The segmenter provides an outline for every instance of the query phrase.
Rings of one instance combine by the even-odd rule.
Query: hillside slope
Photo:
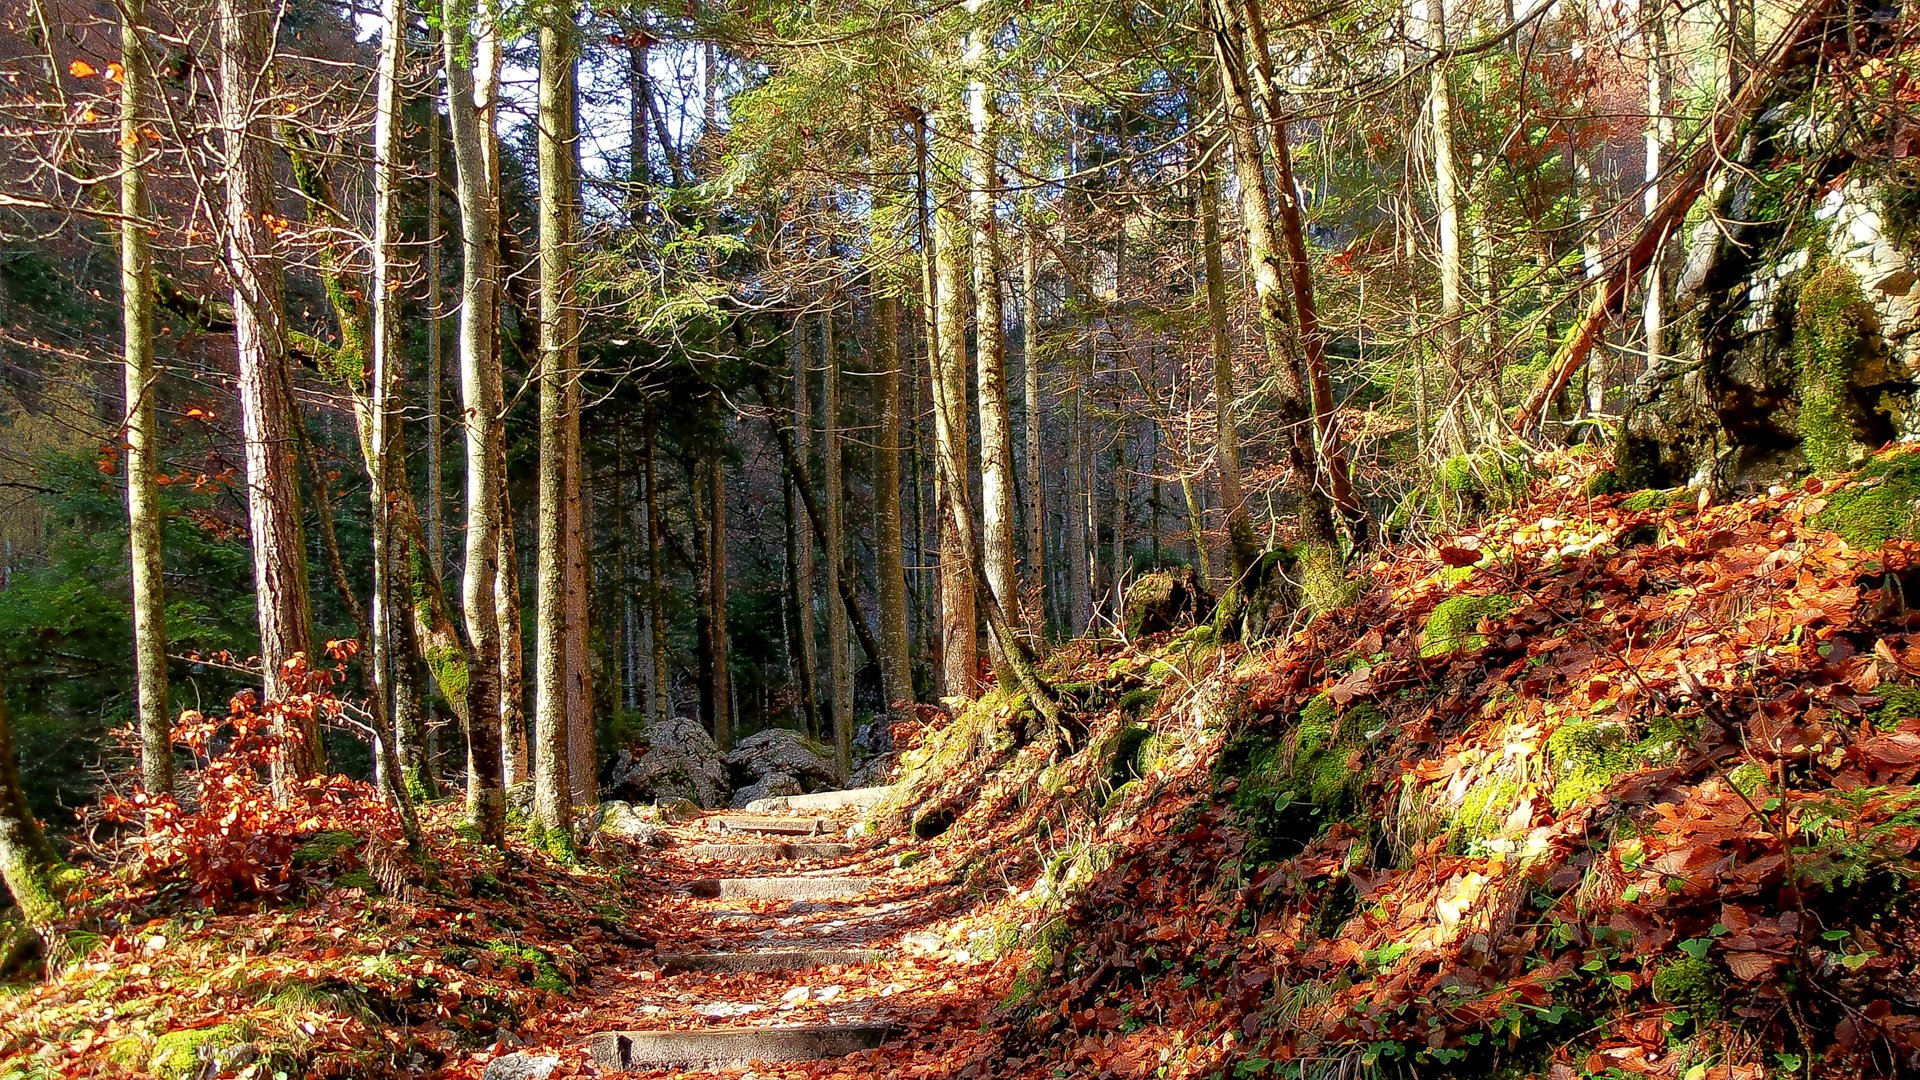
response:
[[[1254,653],[1213,644],[1208,629],[1055,660],[1068,689],[1104,715],[1078,753],[1052,764],[1017,702],[991,698],[932,732],[904,762],[907,794],[893,810],[977,891],[1008,956],[998,1050],[976,1075],[1570,1077],[1892,1076],[1920,1068],[1920,998],[1912,917],[1920,808],[1920,545],[1913,544],[1920,455],[1893,453],[1853,479],[1704,507],[1685,492],[1586,497],[1576,475],[1537,485],[1529,502],[1473,535],[1422,550],[1394,550],[1364,570],[1354,604]]]

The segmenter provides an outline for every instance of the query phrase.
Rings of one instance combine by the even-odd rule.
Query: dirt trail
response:
[[[559,1056],[557,1075],[752,1076],[766,1077],[948,1076],[963,1066],[998,995],[992,966],[953,946],[955,920],[971,906],[965,892],[929,861],[901,868],[905,843],[893,837],[856,836],[861,809],[845,808],[789,810],[752,819],[716,811],[667,828],[669,845],[647,869],[669,887],[670,900],[630,916],[630,928],[655,940],[656,952],[626,969],[602,972],[574,1007],[536,1020],[522,1054]]]

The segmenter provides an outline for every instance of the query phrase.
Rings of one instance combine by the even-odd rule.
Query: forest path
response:
[[[858,800],[756,813],[711,812],[667,828],[669,845],[645,870],[667,888],[666,900],[626,914],[630,928],[657,941],[657,951],[632,968],[600,973],[582,1006],[529,1024],[531,1039],[585,1075],[621,1073],[663,1076],[743,1075],[759,1078],[907,1075],[942,1076],[960,1063],[948,1054],[963,1032],[975,1031],[994,1001],[987,966],[953,945],[954,919],[972,906],[963,887],[912,855],[905,837],[860,834]]]

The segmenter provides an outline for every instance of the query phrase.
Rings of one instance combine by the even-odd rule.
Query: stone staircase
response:
[[[828,815],[867,808],[883,799],[888,789],[874,788],[763,800],[744,813],[715,813],[689,824],[727,839],[689,844],[676,850],[691,857],[740,864],[742,876],[696,878],[686,883],[687,894],[705,900],[791,901],[796,909],[823,902],[860,900],[885,883],[883,877],[859,876],[835,868],[809,869],[806,863],[853,854],[853,844],[792,837],[823,838],[845,829],[846,823]],[[725,1020],[724,1006],[715,1006],[722,1021],[704,1028],[601,1031],[588,1039],[588,1053],[602,1072],[635,1072],[655,1070],[716,1070],[745,1067],[753,1062],[797,1062],[834,1058],[881,1046],[895,1029],[884,1016],[857,1015],[828,1022],[745,1024]],[[714,924],[752,932],[766,947],[660,954],[655,959],[663,976],[720,977],[754,973],[805,973],[834,967],[855,968],[886,963],[893,954],[889,949],[848,947],[843,940],[810,944],[781,939],[775,932],[781,917],[777,912],[715,910]]]

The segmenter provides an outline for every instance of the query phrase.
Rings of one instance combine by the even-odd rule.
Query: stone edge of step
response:
[[[679,1030],[620,1030],[595,1033],[586,1040],[589,1055],[598,1067],[620,1071],[668,1068],[730,1068],[756,1061],[795,1062],[839,1057],[880,1046],[896,1031],[890,1023],[807,1024],[787,1027],[739,1027]],[[637,1058],[633,1048],[640,1042],[653,1043],[653,1052]]]

